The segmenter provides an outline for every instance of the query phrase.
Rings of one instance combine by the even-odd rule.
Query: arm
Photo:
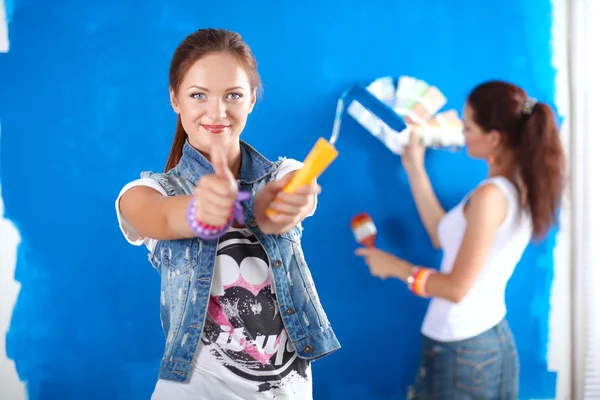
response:
[[[477,189],[474,193],[466,207],[465,214],[467,225],[465,233],[451,272],[447,274],[432,274],[427,281],[426,290],[430,295],[443,298],[455,303],[460,302],[468,293],[472,287],[486,262],[495,238],[496,232],[506,217],[508,209],[508,201],[501,189],[491,183]]]
[[[148,186],[134,186],[126,191],[119,200],[119,209],[127,222],[142,238],[150,238],[158,240],[173,240],[196,237],[187,224],[186,213],[191,196],[180,195],[169,197]]]
[[[412,192],[420,218],[430,238],[434,248],[439,249],[440,247],[437,230],[440,221],[446,213],[439,202],[434,192],[428,176],[424,168],[416,168],[407,174]]]
[[[431,274],[426,283],[426,291],[429,295],[457,303],[465,297],[475,282],[489,255],[497,230],[506,217],[508,209],[508,201],[501,189],[494,185],[488,184],[477,189],[471,198],[465,211],[467,225],[465,233],[451,272],[447,274],[437,273]],[[382,251],[377,249],[358,249],[357,254],[364,256],[373,274],[382,277],[395,277],[405,281],[411,276],[414,265]]]
[[[430,181],[424,166],[424,160],[425,148],[418,137],[415,131],[411,130],[408,144],[405,147],[402,154],[402,162],[408,177],[412,194],[414,198],[420,218],[430,238],[434,248],[439,249],[440,245],[438,237],[437,230],[440,221],[446,213],[441,206],[434,192]]]
[[[128,188],[131,184],[127,185],[118,199],[117,209],[120,214],[119,219],[124,219],[132,229],[124,229],[124,233],[128,238],[127,230],[134,230],[139,239],[149,238],[159,240],[173,240],[197,237],[187,222],[187,209],[193,196],[185,195],[167,196],[162,187],[151,178],[146,183]],[[227,222],[237,195],[237,185],[233,176],[227,165],[225,156],[220,149],[215,147],[211,153],[211,158],[215,167],[215,174],[202,175],[194,190],[196,216],[197,220],[210,225],[221,226]]]

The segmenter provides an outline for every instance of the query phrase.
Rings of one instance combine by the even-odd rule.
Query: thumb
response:
[[[295,172],[290,172],[282,177],[272,182],[271,181],[270,189],[271,189],[275,192],[281,191],[289,183],[290,183],[293,178],[295,174]]]
[[[360,247],[362,248],[358,248],[355,252],[355,255],[360,256],[367,256],[371,253],[371,249],[364,247]]]
[[[227,164],[227,159],[223,150],[220,146],[213,146],[211,150],[211,162],[215,170],[216,175],[222,178],[230,180],[235,180]]]
[[[416,127],[412,127],[410,131],[409,142],[410,146],[413,147],[413,148],[418,146],[420,140]]]

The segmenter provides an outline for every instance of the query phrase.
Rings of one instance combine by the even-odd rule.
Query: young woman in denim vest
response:
[[[121,228],[129,243],[147,246],[150,262],[161,275],[160,312],[166,342],[153,399],[312,399],[311,360],[327,355],[340,347],[321,305],[301,248],[301,221],[314,213],[320,188],[315,182],[290,195],[280,191],[303,164],[290,158],[271,162],[239,138],[255,103],[260,86],[255,58],[239,34],[225,30],[203,29],[191,34],[178,46],[172,59],[169,76],[171,105],[178,116],[175,138],[164,173],[146,172],[122,189],[116,204]],[[206,230],[206,226],[220,227],[217,233]],[[277,212],[271,218],[265,214],[268,208]]]
[[[357,253],[364,257],[374,275],[384,278],[392,277],[406,281],[411,291],[419,296],[432,297],[422,327],[423,341],[420,367],[416,383],[410,390],[410,397],[425,399],[518,399],[518,358],[512,333],[506,321],[505,288],[531,237],[542,238],[556,220],[562,189],[564,169],[564,155],[553,111],[548,105],[535,101],[517,86],[502,81],[491,81],[478,86],[470,93],[463,112],[467,153],[472,157],[487,160],[489,167],[489,176],[475,188],[454,208],[448,212],[444,211],[435,195],[424,167],[424,148],[414,135],[402,158],[419,214],[434,246],[444,251],[440,271],[416,266],[378,249],[359,249]]]

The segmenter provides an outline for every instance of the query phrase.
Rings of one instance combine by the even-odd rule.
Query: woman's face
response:
[[[468,155],[474,158],[481,159],[488,159],[498,147],[500,142],[500,135],[497,131],[485,132],[482,129],[474,120],[474,112],[471,106],[467,103],[464,108],[463,113],[465,143]]]
[[[209,53],[195,62],[187,72],[184,77],[179,88],[175,91],[171,88],[170,95],[173,108],[180,116],[183,127],[187,134],[190,144],[198,150],[208,154],[212,144],[216,140],[227,149],[237,144],[239,137],[245,126],[248,115],[252,110],[256,100],[256,92],[251,89],[248,75],[235,57],[225,52]]]

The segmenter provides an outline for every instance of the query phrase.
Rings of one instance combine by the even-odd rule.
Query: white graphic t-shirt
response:
[[[232,229],[219,240],[212,288],[202,340],[195,366],[196,372],[212,374],[221,379],[230,390],[240,394],[245,399],[311,399],[312,385],[308,362],[298,357],[286,334],[275,295],[275,289],[267,255],[255,236],[248,229]]]
[[[175,399],[255,400],[262,399],[284,400],[293,399],[312,399],[312,378],[309,362],[298,357],[287,337],[277,303],[271,270],[266,252],[253,233],[245,228],[232,228],[219,240],[213,280],[204,330],[195,359],[195,366],[189,384],[158,380],[152,400]]]
[[[245,228],[230,228],[229,232],[219,239],[214,275],[204,329],[195,358],[195,365],[189,381],[185,383],[162,380],[157,381],[152,400],[304,400],[312,400],[312,379],[310,363],[298,357],[287,336],[277,303],[271,270],[266,252],[253,233]],[[122,189],[116,202],[117,213],[121,230],[129,242],[136,245],[145,245],[151,251],[156,244],[155,240],[139,236],[120,213],[119,198],[131,187],[140,185],[149,186],[166,195],[163,189],[153,179],[143,178],[130,183]],[[295,160],[284,160],[276,179],[292,171],[299,169],[303,164]]]

